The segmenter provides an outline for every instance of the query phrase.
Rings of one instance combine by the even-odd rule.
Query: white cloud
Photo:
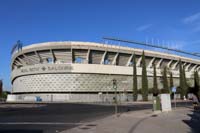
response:
[[[200,30],[200,22],[198,23],[196,23],[193,29],[194,32],[199,32]]]
[[[183,23],[188,25],[191,26],[193,32],[199,32],[200,30],[200,12],[196,13],[183,19]]]
[[[197,22],[198,21],[199,23],[200,19],[200,12],[196,13],[183,19],[183,22],[187,24]]]
[[[144,31],[150,28],[151,26],[152,28],[152,24],[145,24],[147,25],[143,25],[136,28],[137,31]]]

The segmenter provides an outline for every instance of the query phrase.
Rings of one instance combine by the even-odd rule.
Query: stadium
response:
[[[138,88],[141,89],[141,76],[142,71],[141,62],[143,49],[132,48],[121,46],[87,42],[81,42],[68,41],[64,42],[50,42],[34,44],[20,48],[12,54],[11,69],[12,95],[8,97],[8,101],[29,101],[38,98],[43,101],[83,102],[113,101],[114,91],[112,82],[115,78],[117,82],[117,90],[120,100],[132,100],[133,74],[133,56],[135,53],[136,60],[138,83]],[[173,78],[175,86],[179,86],[179,61],[180,59],[185,67],[186,75],[188,80],[192,79],[193,71],[200,71],[200,60],[190,58],[161,52],[157,52],[148,50],[144,50],[145,54],[149,88],[153,88],[153,64],[156,65],[158,84],[158,88],[162,89],[162,70],[166,65],[173,74]],[[138,99],[142,99],[140,95]],[[149,95],[150,99],[151,95]]]

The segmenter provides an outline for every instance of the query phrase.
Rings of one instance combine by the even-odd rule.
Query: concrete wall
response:
[[[54,94],[49,93],[45,94],[26,94],[12,95],[12,98],[8,98],[7,101],[8,102],[34,102],[36,101],[36,97],[40,97],[42,101],[40,102],[91,102],[89,103],[96,102],[103,102],[112,103],[114,102],[113,97],[115,97],[115,95],[113,94]],[[120,93],[121,94],[117,94],[117,98],[119,102],[125,102],[132,101],[132,98],[133,100],[132,94]],[[138,95],[138,101],[141,101],[142,99],[142,97],[139,93]],[[152,96],[151,93],[148,97],[149,100],[152,100]],[[176,98],[180,98],[180,96],[181,95],[177,94]]]
[[[112,84],[112,80],[115,79],[117,80],[117,91],[124,92],[132,92],[133,81],[132,83],[132,81],[133,77],[128,75],[118,75],[98,74],[73,74],[69,73],[67,74],[46,74],[32,75],[22,76],[15,79],[13,83],[13,93],[38,92],[68,92],[83,92],[87,93],[94,92],[114,92],[113,86]],[[148,77],[148,80],[149,88],[153,88],[153,77]],[[158,77],[157,82],[158,80],[158,87],[161,89],[163,85],[162,84],[161,82],[162,78]],[[141,87],[141,76],[138,76],[138,89],[142,88]],[[174,78],[174,85],[177,86],[179,85],[179,80],[178,78]]]

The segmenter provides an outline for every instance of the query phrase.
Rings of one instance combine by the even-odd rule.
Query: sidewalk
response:
[[[200,113],[196,111],[191,107],[192,108],[177,108],[177,109],[167,113],[168,112],[160,113],[154,113],[150,110],[134,111],[121,114],[119,117],[114,116],[110,116],[103,119],[91,122],[85,123],[79,126],[62,132],[63,133],[147,133],[145,132],[152,133],[160,133],[158,132],[166,133],[185,133],[196,132],[200,132],[200,127],[198,127],[198,126],[200,122]]]

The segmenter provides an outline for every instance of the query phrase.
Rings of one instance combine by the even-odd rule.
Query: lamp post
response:
[[[115,115],[117,116],[118,111],[117,98],[117,83],[116,79],[113,79],[113,88],[115,91],[115,96],[114,100],[115,104]]]

